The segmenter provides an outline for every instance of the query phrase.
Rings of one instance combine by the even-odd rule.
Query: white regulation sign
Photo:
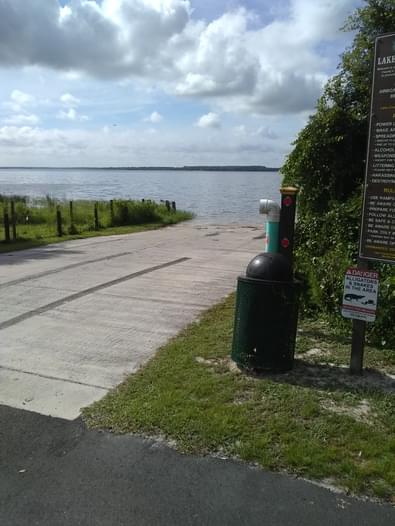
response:
[[[376,313],[377,299],[379,283],[379,277],[378,272],[361,270],[356,268],[348,268],[345,276],[342,308],[342,316],[348,318],[357,319],[369,322],[375,321]]]

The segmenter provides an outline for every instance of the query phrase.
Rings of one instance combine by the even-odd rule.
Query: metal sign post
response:
[[[363,370],[363,362],[365,342],[366,322],[364,319],[353,318],[352,341],[351,351],[350,368],[350,374],[361,375]],[[367,271],[369,268],[369,264],[365,261],[359,260],[358,263],[357,270],[363,271]],[[344,296],[347,297],[347,292],[346,290]]]

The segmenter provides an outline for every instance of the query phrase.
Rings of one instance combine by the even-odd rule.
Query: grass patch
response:
[[[9,198],[0,195],[0,208],[1,218],[7,211],[11,222],[11,201],[14,201],[17,239],[6,243],[4,225],[0,224],[0,253],[40,246],[67,240],[106,235],[124,234],[154,229],[191,219],[193,215],[188,212],[170,209],[164,205],[149,201],[142,202],[130,200],[120,200],[106,201],[89,201],[85,200],[73,201],[71,207],[69,201],[61,201],[50,198],[30,200],[24,197],[16,196]],[[61,214],[63,236],[58,236],[56,216],[58,210]],[[95,219],[95,206],[98,214]],[[10,232],[12,239],[12,226]]]
[[[85,409],[82,415],[89,426],[124,433],[131,432],[164,437],[175,442],[178,448],[185,452],[222,455],[239,458],[273,470],[283,470],[301,476],[332,483],[350,492],[393,500],[395,493],[395,422],[394,381],[386,374],[395,371],[394,352],[366,348],[367,373],[361,378],[350,377],[344,366],[348,364],[350,349],[349,343],[332,337],[328,325],[306,322],[300,324],[297,346],[297,362],[294,370],[282,375],[247,376],[234,367],[229,358],[233,328],[234,295],[205,313],[199,322],[192,324],[160,350],[148,364],[100,401]]]

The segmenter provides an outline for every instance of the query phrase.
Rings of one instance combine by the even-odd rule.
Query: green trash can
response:
[[[242,368],[257,371],[284,372],[293,368],[297,324],[300,286],[299,281],[278,281],[239,276],[238,280],[234,330],[231,358]]]

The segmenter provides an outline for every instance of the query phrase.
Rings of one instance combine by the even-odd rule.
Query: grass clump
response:
[[[191,325],[161,349],[147,365],[100,401],[85,409],[83,414],[88,426],[124,433],[132,432],[155,436],[163,436],[175,442],[178,448],[187,453],[218,454],[242,459],[272,470],[285,470],[294,474],[332,483],[350,492],[379,497],[390,500],[395,496],[395,427],[394,382],[388,374],[395,371],[394,353],[370,348],[366,351],[368,370],[363,378],[350,377],[344,366],[348,361],[350,343],[332,338],[329,328],[323,324],[302,323],[297,342],[298,356],[294,370],[281,375],[249,376],[241,373],[229,359],[233,329],[234,301],[232,297],[211,309],[198,322]]]

